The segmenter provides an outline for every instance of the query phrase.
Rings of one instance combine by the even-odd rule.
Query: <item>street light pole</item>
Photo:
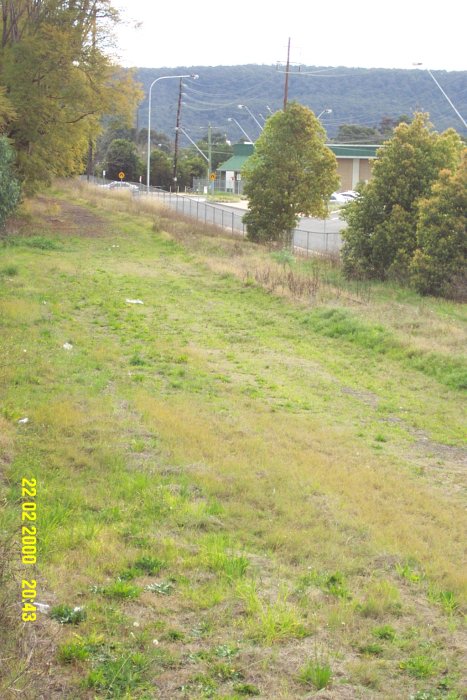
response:
[[[327,109],[322,110],[318,116],[317,115],[317,119],[320,119],[323,114],[331,114],[333,110],[329,108],[325,108]]]
[[[230,117],[226,120],[230,122],[232,121],[235,123],[245,136],[249,142],[252,142],[252,140],[245,130],[243,128],[236,119]]]
[[[463,124],[464,128],[467,128],[467,123],[450,99],[437,80],[434,76],[429,68],[424,67],[441,92]],[[422,66],[422,68],[424,63],[418,62],[413,64],[415,66]]]
[[[206,155],[191,138],[185,130],[181,127],[176,127],[176,131],[177,130],[184,134],[184,135],[192,144],[198,151],[203,158],[209,163],[209,159]]]
[[[151,106],[152,88],[158,81],[168,79],[177,79],[190,78],[196,79],[200,76],[197,75],[189,74],[186,75],[161,76],[155,79],[151,84],[149,90],[148,103],[149,101],[148,118],[147,150],[147,191],[149,194],[150,182],[150,145],[151,123]]]
[[[261,132],[262,130],[263,132],[263,127],[248,107],[248,106],[240,104],[238,106],[239,109],[246,109],[246,110],[254,120],[258,126]]]

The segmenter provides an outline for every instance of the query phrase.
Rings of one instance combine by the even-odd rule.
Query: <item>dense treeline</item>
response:
[[[128,122],[132,120],[136,103],[141,97],[130,72],[123,70],[114,64],[109,56],[111,47],[109,43],[113,27],[118,21],[118,14],[109,0],[5,0],[0,3],[1,20],[0,69],[0,127],[16,152],[17,173],[26,191],[33,191],[42,183],[48,183],[55,175],[71,175],[82,171],[87,158],[92,159],[93,144],[105,115]]]
[[[405,114],[410,117],[417,111],[429,112],[432,123],[439,132],[451,127],[466,137],[462,124],[427,72],[423,70],[370,69],[356,68],[320,68],[306,67],[299,73],[290,75],[288,98],[310,108],[317,114],[326,109],[332,109],[332,113],[323,114],[322,122],[330,138],[335,138],[342,124],[355,124],[377,129],[385,117],[396,119]],[[274,66],[260,65],[160,68],[140,68],[135,72],[147,95],[151,81],[162,75],[199,74],[199,80],[185,80],[182,114],[183,127],[195,133],[210,123],[225,131],[231,141],[241,140],[242,134],[234,122],[227,122],[228,117],[236,118],[253,140],[259,136],[258,126],[246,111],[238,108],[238,104],[246,104],[260,122],[268,115],[267,105],[274,112],[283,106],[284,74]],[[151,122],[153,127],[173,137],[177,104],[178,80],[163,80],[153,89],[153,110]],[[452,72],[436,71],[435,75],[461,113],[467,112],[467,73],[463,71]],[[147,127],[148,107],[146,98],[141,102],[138,112],[139,128]]]

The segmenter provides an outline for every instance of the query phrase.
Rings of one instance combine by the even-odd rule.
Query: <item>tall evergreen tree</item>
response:
[[[417,228],[417,247],[410,268],[412,284],[420,293],[454,297],[463,300],[467,300],[467,232],[466,228],[467,196],[467,151],[465,149],[461,165],[455,174],[448,170],[443,170],[429,197],[420,201]]]
[[[419,113],[415,116],[411,124],[401,123],[395,130],[394,135],[378,153],[378,158],[374,164],[372,180],[363,188],[361,197],[347,206],[344,215],[349,226],[343,233],[344,242],[342,253],[345,273],[349,276],[361,276],[369,278],[385,279],[389,277],[407,279],[410,262],[416,247],[417,209],[420,198],[427,196],[441,169],[446,168],[453,170],[458,166],[463,143],[455,130],[449,130],[440,135],[434,131],[428,121],[428,115]]]
[[[256,143],[255,152],[247,161],[243,174],[246,180],[244,191],[248,198],[250,210],[245,216],[249,239],[260,242],[269,241],[289,245],[291,241],[291,232],[296,225],[300,214],[322,217],[327,214],[327,201],[338,185],[335,156],[325,145],[325,131],[311,110],[296,103],[289,103],[285,111],[278,112],[269,118],[260,137]]]

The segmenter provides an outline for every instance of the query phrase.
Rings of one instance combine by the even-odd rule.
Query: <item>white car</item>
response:
[[[345,191],[340,193],[341,196],[345,198],[349,201],[353,201],[359,197],[360,195],[358,192],[351,190],[347,191]]]
[[[340,194],[340,193],[334,192],[331,196],[330,198],[330,202],[336,204],[344,204],[348,202],[349,200],[345,197]]]
[[[108,189],[127,189],[133,191],[135,191],[139,189],[137,185],[124,181],[114,181],[102,186]]]

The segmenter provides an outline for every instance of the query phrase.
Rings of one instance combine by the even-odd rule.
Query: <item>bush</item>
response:
[[[466,270],[467,244],[465,212],[467,207],[467,149],[460,167],[454,175],[449,171],[443,171],[438,182],[433,187],[431,197],[420,202],[417,230],[417,247],[410,267],[411,283],[419,293],[453,297],[461,299],[467,298],[467,281]]]
[[[0,229],[4,226],[7,219],[14,211],[19,201],[21,191],[20,186],[13,174],[14,151],[5,137],[0,137]]]
[[[439,135],[432,131],[426,115],[418,114],[410,125],[402,124],[395,130],[395,135],[378,153],[378,158],[374,166],[374,176],[368,185],[362,189],[361,197],[347,206],[344,215],[349,227],[343,232],[344,245],[342,251],[344,273],[348,277],[382,279],[394,279],[400,282],[407,282],[411,274],[411,262],[418,245],[417,226],[419,211],[419,202],[430,195],[432,184],[436,182],[442,169],[457,170],[462,152],[461,138],[451,130]]]

